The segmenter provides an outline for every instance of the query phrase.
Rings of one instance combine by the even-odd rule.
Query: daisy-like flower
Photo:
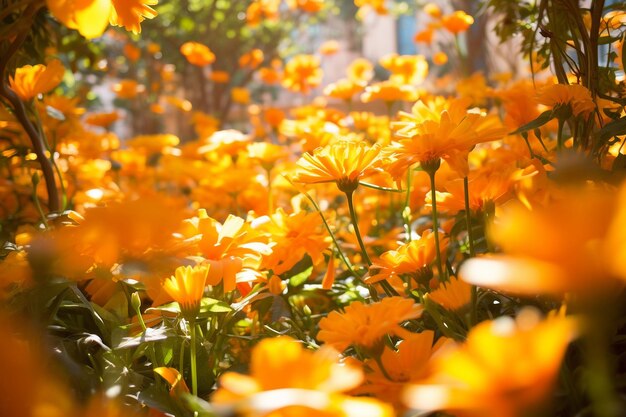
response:
[[[380,145],[369,146],[365,142],[345,141],[340,141],[315,150],[313,154],[304,154],[298,162],[294,181],[309,184],[335,182],[342,192],[353,192],[357,187],[361,179],[379,172],[380,156]]]
[[[318,334],[319,340],[334,347],[341,352],[351,346],[356,346],[366,349],[372,353],[379,352],[383,347],[382,338],[387,335],[395,335],[404,338],[410,337],[412,333],[401,327],[399,323],[420,317],[424,308],[412,300],[400,297],[388,297],[379,302],[371,304],[364,304],[360,301],[356,301],[346,307],[344,312],[333,311],[319,322],[320,330]]]
[[[425,231],[420,239],[412,241],[401,246],[396,250],[389,251],[382,254],[379,259],[372,264],[370,268],[370,275],[366,280],[367,283],[372,284],[384,280],[389,280],[397,276],[408,274],[418,282],[426,285],[432,276],[431,264],[436,260],[436,254],[435,235],[429,231]],[[448,238],[442,238],[440,244],[441,251],[445,252],[448,242]]]
[[[201,67],[212,64],[216,58],[214,54],[206,45],[196,42],[187,42],[180,46],[180,51],[183,56],[193,65]]]
[[[182,266],[175,269],[175,274],[166,280],[163,284],[164,289],[174,300],[180,304],[182,315],[186,318],[192,320],[196,317],[204,291],[209,266]]]
[[[412,114],[400,112],[400,121],[392,124],[396,134],[400,139],[397,145],[393,150],[400,163],[408,166],[419,162],[425,170],[429,170],[433,166],[438,168],[441,158],[447,161],[453,169],[466,177],[469,170],[467,158],[469,152],[476,144],[499,139],[506,135],[507,131],[501,124],[498,118],[484,114],[478,110],[468,110],[469,100],[459,99],[447,101],[441,98],[436,98],[428,102],[418,101],[412,109]]]
[[[363,379],[363,373],[359,368],[348,365],[343,365],[338,362],[339,356],[333,349],[323,348],[315,352],[303,348],[302,344],[286,336],[262,340],[254,349],[250,363],[250,375],[244,375],[233,372],[227,372],[220,377],[219,389],[213,393],[211,400],[212,404],[220,414],[247,415],[251,412],[255,414],[276,417],[300,416],[305,417],[321,416],[334,417],[358,415],[362,417],[392,417],[393,412],[390,406],[373,399],[352,397],[347,396],[343,393],[358,386]]]
[[[31,99],[40,94],[46,93],[52,90],[62,81],[65,69],[60,61],[55,59],[51,61],[46,65],[27,65],[16,69],[14,77],[10,77],[9,82],[11,88],[21,100],[26,101]]]
[[[410,386],[405,392],[405,401],[410,407],[422,411],[446,410],[452,412],[463,412],[463,415],[487,417],[514,417],[526,415],[536,415],[531,410],[541,404],[550,391],[558,373],[561,361],[568,345],[576,336],[578,324],[576,320],[570,317],[555,316],[542,321],[534,310],[522,310],[515,321],[509,317],[501,317],[494,321],[484,321],[471,330],[465,344],[438,357],[433,365],[434,372],[419,385]]]
[[[304,94],[308,93],[311,89],[316,87],[322,83],[323,72],[320,66],[320,62],[318,58],[312,55],[297,55],[288,62],[284,69],[283,80],[282,85],[290,91],[299,92]]]
[[[437,290],[433,291],[427,295],[428,298],[448,310],[455,311],[461,310],[471,302],[471,286],[463,281],[452,277],[449,282],[440,284],[442,285]]]
[[[558,107],[569,106],[574,116],[581,116],[588,117],[595,109],[595,104],[590,91],[585,87],[579,84],[565,85],[567,84],[556,84],[542,88],[539,93],[537,98],[539,102],[554,109]]]

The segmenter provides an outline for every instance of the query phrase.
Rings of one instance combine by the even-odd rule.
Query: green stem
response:
[[[363,242],[358,224],[358,220],[356,212],[354,207],[353,200],[353,191],[345,192],[348,202],[349,209],[351,220],[358,243],[362,254],[364,259],[368,266],[372,265],[372,262],[367,252],[364,242]]]
[[[443,266],[441,256],[439,237],[438,217],[437,208],[436,198],[435,177],[435,171],[431,172],[428,172],[430,179],[431,190],[432,210],[433,229],[435,237],[436,259],[436,264],[439,276],[440,281],[446,280],[443,273]]]
[[[469,251],[470,257],[475,257],[475,252],[474,241],[473,237],[471,219],[471,214],[469,200],[469,183],[468,178],[466,175],[464,178],[464,198],[465,204],[466,224],[468,237],[469,247]],[[474,284],[471,287],[471,323],[472,325],[477,323],[477,288]]]
[[[406,195],[405,202],[402,214],[404,219],[404,226],[406,237],[407,242],[412,242],[411,220],[410,197],[411,188],[412,170],[410,165],[407,172],[406,187]]]
[[[192,392],[194,396],[198,395],[197,369],[196,346],[196,325],[195,320],[189,321],[191,342],[190,351],[191,374],[192,376]]]

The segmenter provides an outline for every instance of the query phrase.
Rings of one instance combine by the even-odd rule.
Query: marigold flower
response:
[[[452,168],[463,176],[467,176],[469,169],[467,159],[468,153],[476,144],[498,139],[506,135],[507,131],[501,124],[497,117],[484,115],[478,111],[468,110],[469,101],[460,99],[448,101],[441,99],[435,99],[428,102],[418,101],[414,106],[411,114],[400,112],[400,121],[392,124],[392,128],[396,129],[396,135],[400,137],[398,144],[393,150],[402,163],[407,166],[418,162],[422,164],[437,163],[441,157],[446,160]]]
[[[239,87],[235,87],[231,89],[231,96],[234,103],[236,103],[244,105],[249,104],[251,100],[250,96],[250,92],[247,88]]]
[[[157,5],[158,0],[111,0],[113,8],[110,18],[110,23],[115,26],[123,27],[127,30],[137,34],[141,32],[141,28],[140,24],[146,19],[151,19],[157,16],[157,12],[149,6]]]
[[[442,14],[440,7],[437,4],[433,3],[428,3],[423,7],[423,11],[431,17],[435,19],[437,19],[441,18]]]
[[[280,0],[254,0],[248,7],[246,11],[246,23],[251,26],[256,26],[261,23],[262,20],[276,21],[279,16],[279,12]]]
[[[336,82],[330,84],[325,87],[323,93],[327,96],[347,101],[350,101],[354,95],[362,91],[364,87],[360,84],[356,83],[349,79],[341,79]]]
[[[379,171],[380,155],[380,145],[370,146],[363,142],[345,141],[340,141],[325,147],[316,149],[312,155],[307,153],[303,155],[297,163],[297,168],[294,181],[308,184],[336,182],[339,189],[344,192],[356,189],[361,178],[370,176]]]
[[[284,69],[283,79],[282,83],[285,88],[295,92],[308,93],[311,89],[316,87],[321,83],[323,74],[318,57],[311,55],[297,55],[290,60],[286,65]]]
[[[398,55],[394,53],[386,56],[380,59],[380,64],[392,73],[389,81],[401,84],[418,84],[423,82],[428,73],[428,64],[423,55]]]
[[[441,337],[434,343],[435,333],[429,329],[420,333],[412,334],[407,338],[399,343],[396,350],[385,346],[380,358],[384,371],[374,359],[369,359],[364,363],[372,371],[365,374],[365,382],[355,390],[355,394],[361,394],[372,395],[381,400],[392,404],[399,411],[405,411],[402,402],[402,390],[407,383],[416,383],[424,379],[428,374],[429,368],[434,358],[455,344],[451,340],[445,337]]]
[[[307,13],[314,13],[318,12],[323,8],[324,4],[324,0],[287,0],[288,5],[292,9],[298,9],[303,11]]]
[[[426,297],[448,310],[455,311],[460,310],[469,305],[471,298],[471,286],[465,282],[456,278],[452,277],[449,282],[442,283],[435,291],[430,292]]]
[[[444,52],[438,52],[433,55],[433,63],[436,65],[440,65],[438,66],[445,65],[448,61],[448,57],[446,53]]]
[[[321,44],[319,48],[319,53],[323,55],[332,55],[336,54],[339,50],[340,49],[340,45],[338,41],[334,40],[328,40]]]
[[[56,59],[51,61],[46,65],[39,64],[34,66],[28,65],[16,69],[15,76],[9,77],[9,84],[11,88],[18,96],[22,101],[27,101],[41,94],[47,93],[53,89],[62,81],[65,71],[63,64]]]
[[[380,351],[383,347],[382,338],[387,335],[394,335],[407,339],[413,334],[403,328],[398,324],[404,321],[417,318],[421,316],[423,309],[421,305],[415,304],[413,300],[400,297],[388,297],[377,303],[367,304],[357,301],[350,304],[343,313],[333,311],[319,322],[320,329],[318,339],[342,352],[352,345],[367,349],[373,352]]]
[[[465,344],[438,357],[433,364],[434,372],[422,384],[408,387],[404,396],[406,403],[413,408],[425,411],[443,410],[468,413],[473,416],[502,417],[520,417],[544,400],[556,379],[562,358],[568,345],[576,336],[578,326],[576,319],[558,316],[541,321],[534,310],[522,310],[515,321],[509,317],[501,317],[494,321],[482,322],[471,330]]]
[[[418,91],[410,85],[400,84],[388,80],[388,81],[379,82],[366,87],[365,91],[361,96],[361,102],[368,103],[375,100],[381,100],[390,103],[398,101],[415,101],[419,96]]]
[[[249,158],[258,161],[264,169],[269,170],[281,159],[288,157],[289,155],[288,151],[282,146],[266,142],[256,142],[248,144],[247,149]]]
[[[214,82],[220,84],[225,84],[229,82],[230,80],[230,74],[226,71],[213,71],[209,74],[209,78]]]
[[[587,117],[595,110],[596,106],[589,90],[585,87],[579,84],[574,84],[570,85],[564,84],[557,84],[544,87],[539,91],[537,99],[541,103],[555,109],[559,106],[569,106],[574,116],[581,116]]]
[[[415,42],[430,44],[432,43],[434,34],[434,29],[430,28],[428,28],[423,30],[416,33],[414,38]]]
[[[204,291],[209,266],[182,266],[177,268],[174,275],[164,281],[163,286],[164,289],[170,297],[180,304],[182,315],[186,318],[192,320],[196,318]]]
[[[183,56],[193,65],[201,67],[212,64],[215,60],[215,56],[213,52],[205,45],[197,42],[187,42],[180,46],[180,51]]]
[[[118,97],[124,99],[132,99],[136,97],[141,92],[145,91],[145,86],[138,84],[138,82],[134,80],[129,79],[125,79],[115,84],[111,88],[113,92],[115,92]]]
[[[264,62],[264,52],[260,49],[256,48],[241,56],[238,61],[239,67],[244,68],[251,69],[255,69]]]
[[[349,66],[346,71],[348,78],[358,84],[365,84],[371,80],[374,76],[374,71],[373,66],[370,61],[364,58],[356,58]]]
[[[101,36],[109,24],[109,18],[111,14],[112,4],[110,0],[46,0],[47,5],[52,15],[68,28],[78,30],[80,34],[89,39],[95,38]]]
[[[326,348],[314,352],[304,349],[300,343],[286,336],[262,340],[252,351],[249,377],[229,371],[220,377],[218,390],[214,392],[211,401],[216,408],[227,410],[231,413],[239,410],[263,407],[263,414],[275,417],[284,417],[296,415],[306,417],[310,416],[341,417],[356,415],[364,417],[391,417],[393,413],[390,407],[371,399],[349,397],[340,394],[359,385],[363,378],[362,372],[355,367],[338,363],[338,353]],[[273,398],[280,399],[280,402],[271,402]]]
[[[474,18],[470,15],[463,11],[459,10],[449,15],[442,16],[441,22],[442,26],[451,33],[456,34],[467,31],[467,30],[474,22]]]
[[[84,122],[90,125],[102,127],[107,127],[116,121],[119,120],[120,116],[118,112],[114,111],[113,112],[99,113],[93,113],[86,116]]]
[[[622,256],[616,256],[624,247],[623,231],[625,214],[626,187],[622,187],[619,193],[613,193],[585,190],[572,190],[544,207],[534,207],[532,211],[520,206],[505,212],[489,230],[491,239],[502,248],[504,254],[468,260],[462,267],[459,274],[462,279],[476,285],[517,294],[548,294],[561,295],[567,292],[574,292],[581,296],[591,297],[612,288],[618,278],[626,279],[626,270]],[[592,215],[588,213],[602,213],[602,215]]]

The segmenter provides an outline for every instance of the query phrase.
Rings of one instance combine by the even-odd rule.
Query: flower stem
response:
[[[349,210],[352,224],[354,228],[355,234],[361,250],[363,258],[369,267],[373,264],[367,252],[366,248],[362,239],[358,223],[357,215],[354,207],[353,200],[353,191],[345,192],[348,202]],[[383,280],[379,283],[383,289],[388,296],[399,295],[395,290],[388,282]]]
[[[191,366],[192,386],[192,392],[194,396],[198,395],[197,369],[197,361],[196,354],[197,356],[196,347],[196,325],[195,320],[189,321],[191,342],[190,351],[190,362]]]
[[[362,253],[364,259],[368,266],[372,265],[372,262],[368,254],[360,233],[357,216],[354,206],[353,201],[353,191],[349,191],[345,193],[348,201],[349,210],[351,219],[354,229],[356,237]]]
[[[464,178],[464,194],[465,206],[466,224],[468,237],[469,247],[469,251],[470,257],[475,257],[475,252],[474,241],[472,232],[471,215],[469,200],[469,185],[468,178],[466,175]],[[471,325],[476,324],[477,322],[477,305],[478,301],[477,292],[477,288],[474,284],[471,287]]]
[[[402,214],[404,221],[404,226],[406,237],[407,242],[412,242],[411,220],[410,197],[411,188],[412,170],[410,165],[407,172],[406,187],[406,195],[405,202]]]
[[[433,229],[435,238],[436,258],[436,264],[439,276],[439,280],[442,281],[444,280],[443,267],[441,256],[439,236],[438,216],[437,209],[436,199],[435,176],[435,171],[431,172],[428,172],[430,179],[431,190],[432,210]]]

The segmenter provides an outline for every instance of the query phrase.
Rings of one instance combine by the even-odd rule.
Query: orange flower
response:
[[[239,63],[239,67],[253,70],[263,63],[264,59],[264,52],[260,49],[256,48],[245,54],[240,57],[238,63]]]
[[[297,55],[290,60],[285,66],[282,85],[286,88],[295,92],[308,93],[311,89],[316,87],[321,83],[323,74],[322,69],[319,67],[320,63],[318,58],[312,55]]]
[[[507,316],[493,321],[482,322],[471,330],[464,345],[435,359],[433,374],[422,384],[409,387],[404,396],[407,404],[413,408],[422,411],[446,410],[452,412],[462,412],[466,415],[490,417],[510,417],[523,416],[541,403],[549,393],[557,376],[563,356],[568,345],[576,335],[578,325],[575,319],[557,316],[540,321],[538,313],[533,310],[522,310],[515,321]]]
[[[264,83],[272,85],[273,84],[277,84],[282,80],[282,76],[276,69],[272,68],[264,67],[265,68],[260,68],[259,73],[259,77]]]
[[[548,294],[561,295],[567,292],[574,292],[581,296],[592,297],[612,289],[618,278],[626,279],[626,270],[622,254],[625,247],[621,233],[626,222],[624,203],[626,199],[626,187],[622,187],[619,193],[588,190],[571,190],[555,201],[544,207],[534,207],[532,211],[522,207],[515,207],[503,214],[489,230],[491,239],[500,246],[505,254],[468,260],[459,271],[460,278],[476,285],[517,294]],[[602,213],[602,215],[590,215],[590,213]]]
[[[166,380],[170,386],[170,396],[178,396],[184,393],[188,393],[190,392],[181,374],[175,368],[163,367],[159,367],[152,370]]]
[[[109,24],[109,20],[112,10],[112,5],[110,0],[45,0],[48,8],[54,17],[67,27],[78,30],[80,34],[89,39],[95,38],[101,36]]]
[[[34,66],[28,65],[16,69],[15,76],[9,78],[9,84],[11,88],[18,96],[22,101],[27,101],[41,94],[47,93],[53,89],[62,81],[65,71],[65,69],[60,61],[56,59],[51,61],[46,65],[39,64]]]
[[[117,83],[112,86],[112,91],[116,93],[119,98],[126,99],[131,99],[136,97],[138,93],[145,91],[145,86],[138,84],[136,80],[126,79]]]
[[[336,82],[328,85],[324,88],[324,95],[335,98],[343,100],[350,101],[354,95],[362,91],[364,87],[360,84],[356,83],[349,79],[341,79]]]
[[[321,44],[319,48],[319,53],[323,55],[332,55],[336,54],[339,50],[340,49],[340,45],[338,41],[334,40],[328,40]]]
[[[247,153],[249,158],[259,162],[264,169],[269,170],[275,165],[278,160],[285,158],[289,155],[288,151],[282,146],[266,142],[257,142],[248,144],[247,149]]]
[[[471,286],[465,282],[456,278],[452,277],[449,282],[443,283],[440,286],[437,290],[433,291],[427,295],[428,299],[433,301],[448,310],[455,311],[460,310],[469,305],[471,298]]]
[[[361,96],[361,101],[368,103],[375,100],[381,100],[390,103],[398,101],[414,101],[419,97],[419,93],[412,86],[399,84],[391,81],[382,81],[366,87],[365,91]]]
[[[364,363],[372,370],[365,375],[365,383],[355,390],[355,394],[360,394],[372,395],[381,400],[392,404],[399,411],[403,411],[401,391],[407,383],[416,383],[422,380],[427,374],[434,357],[453,344],[451,340],[445,337],[441,337],[433,344],[435,335],[432,330],[426,330],[420,333],[412,334],[407,338],[399,343],[396,350],[385,346],[380,358],[384,370],[384,374],[380,366],[374,359],[369,359]]]
[[[448,57],[446,53],[444,52],[438,52],[433,55],[433,63],[436,65],[440,65],[438,66],[445,65],[448,61]]]
[[[373,175],[379,171],[380,155],[380,145],[369,146],[364,142],[340,141],[325,147],[316,149],[312,155],[307,153],[303,155],[297,163],[297,168],[294,181],[308,184],[336,182],[339,189],[344,192],[356,189],[361,178]]]
[[[505,135],[507,131],[496,117],[487,116],[477,111],[467,110],[470,101],[457,99],[447,102],[443,99],[435,99],[428,102],[418,101],[414,106],[411,114],[400,112],[400,121],[392,124],[397,136],[401,138],[394,150],[401,163],[407,166],[418,162],[423,165],[433,163],[438,164],[440,158],[445,159],[453,169],[463,176],[467,176],[469,169],[467,159],[469,151],[478,143],[499,139]]]
[[[233,87],[231,90],[231,96],[234,103],[242,104],[244,105],[249,104],[251,100],[249,91],[247,88],[239,87]]]
[[[539,91],[538,98],[539,103],[546,105],[554,109],[558,107],[565,106],[569,107],[575,116],[581,115],[588,118],[590,114],[595,111],[596,106],[589,90],[585,87],[579,84],[565,85],[567,84],[556,84],[544,87]]]
[[[140,49],[136,47],[136,46],[129,43],[128,43],[124,45],[123,52],[127,59],[131,61],[131,62],[135,62],[140,58],[141,54],[141,53]]]
[[[209,77],[212,81],[216,83],[225,84],[229,82],[230,80],[230,75],[228,72],[224,71],[212,71],[209,76]]]
[[[301,344],[285,335],[274,338],[262,340],[253,350],[250,365],[250,376],[227,372],[220,377],[219,388],[211,398],[212,405],[226,414],[245,414],[242,410],[252,410],[260,415],[275,417],[299,416],[306,417],[342,417],[354,415],[365,417],[391,417],[393,413],[391,408],[372,399],[349,397],[339,394],[357,386],[363,379],[362,373],[358,368],[338,363],[338,353],[324,348],[315,352],[303,348]]]
[[[119,113],[112,111],[114,112],[102,113],[94,113],[90,114],[85,117],[85,123],[95,126],[103,127],[107,127],[116,121],[120,119]]]
[[[266,108],[263,114],[266,122],[273,128],[277,129],[285,118],[285,112],[278,108]]]
[[[123,26],[126,30],[137,34],[141,32],[141,22],[146,19],[151,19],[157,16],[157,12],[149,6],[157,5],[158,0],[110,0],[113,6],[110,18],[110,23],[115,26]]]
[[[184,317],[190,320],[194,320],[199,310],[201,300],[203,295],[209,266],[182,266],[177,268],[174,275],[164,281],[163,286],[164,289],[170,297],[180,304],[181,312]]]
[[[382,254],[379,259],[370,266],[370,276],[365,279],[367,283],[372,284],[384,280],[390,280],[395,277],[404,275],[408,275],[417,282],[423,285],[427,285],[432,276],[431,264],[436,260],[435,237],[433,232],[425,231],[419,239],[403,245],[396,250],[388,251]],[[440,249],[442,253],[445,253],[448,243],[448,238],[440,238]]]
[[[356,58],[349,66],[346,71],[348,78],[358,84],[365,84],[371,80],[374,76],[374,71],[373,66],[370,61],[364,58]]]
[[[318,12],[323,8],[324,4],[324,0],[287,0],[288,5],[292,9],[298,9],[303,11],[307,13],[314,13]]]
[[[247,24],[251,26],[255,26],[261,23],[262,20],[276,21],[279,16],[279,12],[280,0],[254,0],[248,7],[246,11],[246,16]]]
[[[430,28],[428,28],[416,33],[414,38],[415,42],[419,42],[422,43],[431,44],[433,39],[434,33],[434,29],[433,29],[429,27]]]
[[[395,335],[406,339],[411,337],[411,333],[398,324],[404,321],[417,318],[421,316],[423,308],[412,300],[399,297],[388,297],[379,302],[371,304],[364,304],[358,300],[348,305],[343,313],[333,311],[319,322],[320,330],[318,334],[319,340],[343,352],[349,346],[355,345],[367,349],[374,354],[381,351],[384,345],[383,338],[387,335]]]
[[[186,42],[180,47],[180,51],[183,56],[193,65],[201,67],[212,64],[215,60],[215,56],[211,50],[207,46],[197,42]]]
[[[431,17],[435,19],[437,19],[441,18],[442,14],[440,7],[437,4],[433,3],[428,3],[423,7],[423,11]]]
[[[457,34],[466,31],[474,22],[474,18],[463,11],[458,10],[449,15],[443,16],[441,20],[443,27],[453,34]]]

